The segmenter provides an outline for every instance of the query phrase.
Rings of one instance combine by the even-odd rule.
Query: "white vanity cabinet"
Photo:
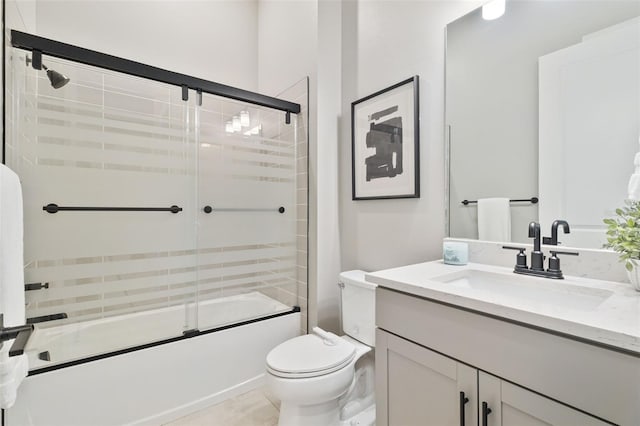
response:
[[[376,361],[378,366],[377,389],[378,426],[391,426],[434,425],[441,426],[536,426],[557,425],[604,426],[608,424],[595,418],[532,392],[389,333],[378,329],[376,336]]]
[[[377,426],[443,425],[488,426],[522,426],[553,425],[582,426],[615,424],[633,426],[640,425],[640,357],[611,350],[490,316],[412,295],[378,287],[376,300],[376,382]],[[469,401],[463,403],[461,391]]]
[[[376,424],[380,426],[391,425],[440,425],[444,426],[453,425],[477,426],[477,370],[387,332],[376,329],[376,371],[385,373],[376,375],[377,416]]]

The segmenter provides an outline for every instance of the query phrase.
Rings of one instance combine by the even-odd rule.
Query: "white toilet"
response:
[[[281,401],[279,426],[375,425],[373,346],[375,342],[375,285],[365,282],[363,271],[356,270],[340,273],[342,325],[346,335],[341,337],[316,327],[312,333],[291,339],[275,347],[267,356],[266,386]]]

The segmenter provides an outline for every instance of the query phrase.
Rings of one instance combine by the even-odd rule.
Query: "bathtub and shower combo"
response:
[[[36,327],[25,348],[31,372],[20,388],[16,405],[3,413],[4,425],[159,424],[260,385],[267,351],[304,330],[307,289],[306,262],[307,215],[305,150],[307,137],[303,118],[307,97],[307,80],[300,81],[277,99],[23,33],[12,31],[5,88],[6,110],[5,163],[20,175],[24,200],[24,241],[27,317]]]

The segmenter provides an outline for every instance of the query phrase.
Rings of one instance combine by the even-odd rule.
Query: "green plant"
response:
[[[607,241],[604,245],[605,248],[610,248],[619,253],[620,253],[620,261],[624,261],[627,270],[631,271],[640,259],[640,201],[629,200],[625,200],[625,206],[621,208],[616,209],[617,218],[609,218],[603,220],[607,227]]]

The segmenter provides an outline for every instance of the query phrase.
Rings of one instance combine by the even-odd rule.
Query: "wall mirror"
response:
[[[566,219],[572,227],[569,235],[560,235],[559,239],[565,246],[601,248],[604,241],[603,218],[612,216],[627,197],[627,184],[634,169],[634,154],[639,151],[640,81],[640,1],[617,1],[507,0],[504,15],[494,20],[484,20],[480,7],[446,26],[446,110],[448,221],[448,234],[452,237],[478,239],[478,207],[476,203],[463,204],[464,200],[472,201],[496,197],[520,200],[540,199],[537,204],[525,201],[509,203],[511,242],[530,242],[527,233],[529,221],[540,221],[544,235],[549,235],[553,219]]]

